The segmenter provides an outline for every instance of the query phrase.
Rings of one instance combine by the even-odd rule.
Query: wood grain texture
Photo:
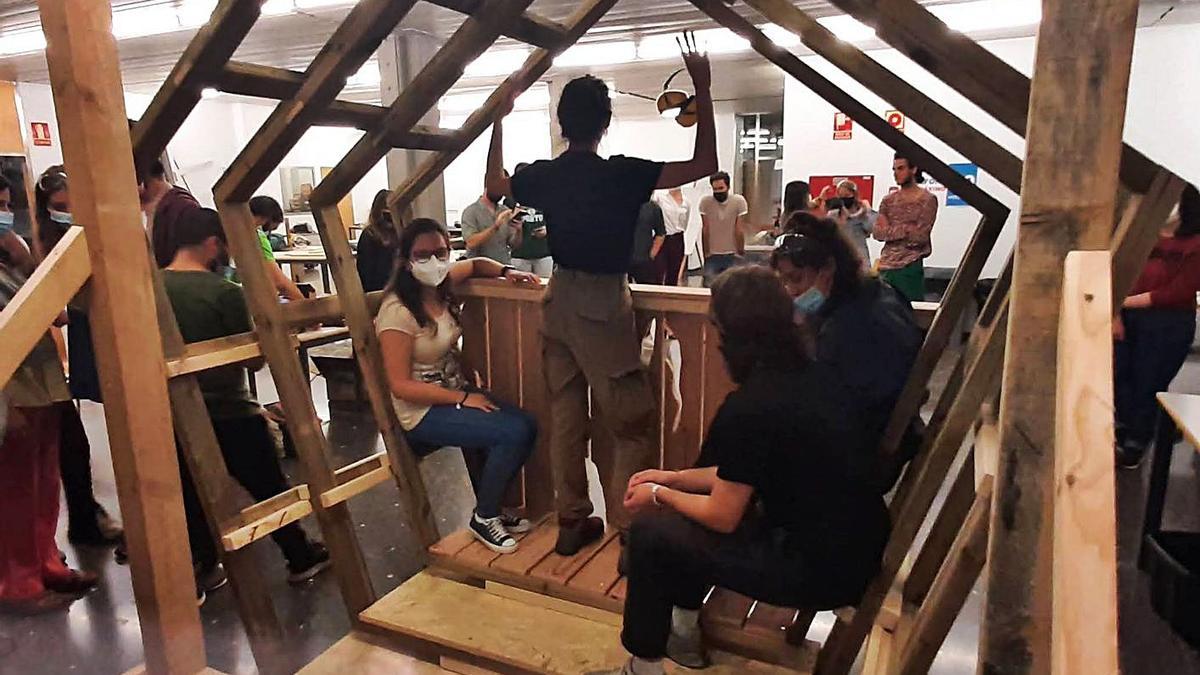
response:
[[[960,469],[904,582],[903,595],[906,601],[919,605],[923,601],[976,500],[975,463],[969,455]]]
[[[298,675],[416,675],[444,675],[450,671],[395,650],[386,644],[386,639],[357,631],[352,631],[300,670]]]
[[[1110,448],[1114,442],[1112,356],[1110,254],[1106,251],[1079,251],[1068,253],[1064,267],[1063,293],[1059,327],[1057,406],[1054,458],[1052,672],[1058,675],[1119,672],[1118,637],[1116,506],[1114,463],[1107,452],[1096,452],[1097,448]]]

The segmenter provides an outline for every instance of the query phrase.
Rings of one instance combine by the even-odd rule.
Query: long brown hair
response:
[[[793,301],[775,272],[761,266],[744,266],[729,270],[717,278],[712,288],[712,319],[720,334],[720,349],[732,380],[739,385],[744,383],[759,365],[780,368],[801,366],[809,360],[802,329],[793,319]]]
[[[441,224],[431,218],[416,218],[404,228],[400,236],[397,264],[392,277],[384,291],[385,295],[393,292],[405,307],[412,313],[418,324],[423,328],[433,324],[436,332],[436,325],[426,309],[422,299],[422,285],[412,273],[409,262],[415,240],[423,234],[439,234],[449,250],[450,244],[449,234]],[[457,321],[460,313],[460,306],[452,291],[448,276],[437,288],[438,297],[446,306],[452,317]]]
[[[810,245],[794,249],[783,246],[772,251],[771,268],[777,268],[780,258],[787,258],[795,267],[819,270],[832,261],[835,265],[832,289],[830,293],[831,300],[840,301],[857,293],[866,281],[861,255],[832,219],[819,218],[803,211],[792,214],[784,227],[784,236],[791,234],[804,236],[812,240]]]
[[[383,244],[389,248],[395,246],[399,237],[395,214],[391,214],[388,210],[387,202],[389,191],[384,188],[375,195],[369,212],[367,224],[365,230],[370,233]]]

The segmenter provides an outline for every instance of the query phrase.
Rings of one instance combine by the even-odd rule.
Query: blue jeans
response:
[[[486,454],[486,459],[476,489],[477,504],[476,511],[481,518],[489,518],[499,515],[502,500],[507,487],[533,451],[537,434],[536,422],[531,415],[517,407],[494,401],[500,410],[491,412],[465,407],[459,409],[453,405],[439,405],[431,407],[416,427],[406,433],[406,438],[412,442],[436,447],[451,446],[483,450]]]
[[[703,271],[704,283],[705,287],[711,287],[716,278],[722,273],[731,268],[743,264],[743,259],[740,255],[729,253],[731,254],[714,254],[707,257],[704,264]]]

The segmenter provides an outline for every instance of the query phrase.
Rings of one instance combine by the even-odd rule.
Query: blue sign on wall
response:
[[[957,163],[955,164],[950,164],[950,168],[956,171],[973,184],[977,184],[978,178],[978,165],[971,163]],[[964,206],[968,205],[966,201],[952,191],[948,191],[946,199],[946,207]]]

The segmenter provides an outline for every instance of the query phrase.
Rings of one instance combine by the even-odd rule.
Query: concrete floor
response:
[[[102,574],[102,586],[64,613],[27,619],[0,615],[0,675],[77,673],[117,675],[141,664],[141,642],[128,568],[114,564],[109,549],[78,549],[65,542],[66,521],[60,523],[59,541],[72,564]],[[1121,546],[1120,565],[1122,662],[1125,675],[1200,673],[1200,655],[1183,644],[1150,609],[1146,581],[1136,568],[1136,543],[1139,536],[1147,462],[1141,470],[1122,472],[1118,477]],[[333,577],[327,574],[298,589],[285,583],[282,557],[270,542],[253,545],[271,584],[271,593],[298,664],[306,663],[347,633],[350,627]],[[420,569],[419,554],[395,489],[386,483],[351,501],[351,509],[359,526],[359,536],[375,588],[382,595]],[[255,667],[229,591],[215,591],[201,610],[210,666],[230,674],[255,673]],[[463,524],[473,502],[460,453],[445,449],[427,459],[422,466],[441,530],[447,533]],[[329,421],[327,430],[339,466],[372,453],[380,443],[368,413],[329,412],[321,377],[312,384],[319,414]],[[930,671],[939,675],[966,675],[975,671],[982,589],[977,587]],[[1176,455],[1167,510],[1169,527],[1200,530],[1200,501],[1195,454],[1181,449]],[[82,413],[93,447],[95,488],[99,500],[115,512],[116,498],[101,406],[85,402]],[[1200,393],[1200,360],[1192,360],[1172,389]],[[262,401],[275,401],[269,375],[260,372],[258,379]],[[824,637],[832,615],[819,616],[813,637]],[[294,461],[286,461],[285,470],[294,478],[298,469]],[[305,527],[316,528],[310,518]]]

